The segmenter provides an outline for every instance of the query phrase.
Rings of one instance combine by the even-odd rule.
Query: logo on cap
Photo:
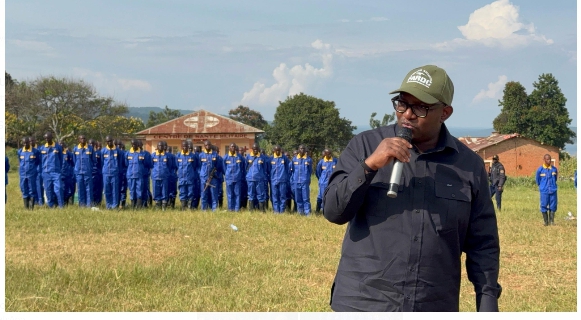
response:
[[[430,88],[430,87],[432,83],[432,78],[428,72],[422,69],[417,70],[411,74],[407,81],[407,83],[414,82],[412,83],[417,83],[426,87],[426,88]]]

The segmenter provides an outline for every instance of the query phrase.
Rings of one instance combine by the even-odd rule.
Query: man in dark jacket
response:
[[[501,200],[503,191],[503,187],[506,180],[505,171],[504,167],[499,161],[499,155],[494,155],[492,159],[493,163],[490,168],[489,173],[490,185],[490,189],[491,197],[494,197],[496,194],[496,200],[497,208],[500,212],[501,208]]]
[[[399,94],[391,100],[397,116],[397,124],[386,126],[363,132],[354,137],[342,152],[324,195],[324,216],[330,221],[337,224],[349,223],[344,237],[340,261],[331,291],[331,308],[336,311],[459,311],[462,252],[466,253],[466,270],[468,278],[474,285],[477,311],[497,311],[501,288],[498,282],[500,250],[496,216],[489,194],[487,174],[482,159],[449,133],[444,123],[452,114],[453,84],[445,70],[432,65],[415,68],[405,77],[400,88],[391,92]],[[396,183],[390,182],[396,158],[401,162],[401,179]],[[386,195],[388,190],[396,192],[395,197]]]

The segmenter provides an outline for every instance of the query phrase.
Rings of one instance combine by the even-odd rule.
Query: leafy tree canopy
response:
[[[243,123],[261,130],[265,130],[265,129],[268,124],[264,119],[260,112],[253,110],[246,106],[239,105],[236,109],[229,110],[229,117],[233,120]]]
[[[576,133],[569,128],[572,120],[566,107],[566,99],[558,85],[557,81],[551,73],[540,75],[538,81],[533,83],[534,90],[528,97],[524,87],[519,82],[509,82],[504,86],[503,99],[498,102],[502,108],[501,112],[493,122],[494,129],[500,133],[519,133],[526,137],[534,139],[544,144],[555,146],[562,149],[568,143],[573,143],[572,139],[576,137]]]
[[[275,113],[272,126],[266,127],[267,139],[272,143],[281,145],[284,149],[290,151],[296,149],[301,144],[305,145],[311,150],[313,155],[319,155],[324,148],[329,148],[334,151],[338,152],[344,148],[353,136],[353,131],[357,128],[351,125],[351,121],[339,116],[339,110],[333,101],[327,101],[301,93],[288,98],[284,102],[280,102]]]
[[[179,110],[175,110],[171,109],[166,105],[164,109],[160,112],[158,112],[150,111],[148,120],[146,126],[148,128],[152,127],[179,117],[183,115],[182,114]]]
[[[391,114],[384,114],[384,116],[382,120],[375,119],[375,116],[378,114],[374,111],[371,115],[369,124],[372,129],[375,129],[384,126],[386,126],[392,122],[396,120],[395,111]]]
[[[40,77],[29,82],[18,82],[10,77],[12,85],[6,87],[6,108],[5,112],[7,141],[11,146],[17,146],[23,136],[36,136],[40,140],[45,131],[51,131],[56,141],[63,140],[69,143],[74,143],[78,134],[83,133],[92,138],[101,139],[107,134],[118,135],[122,133],[130,133],[134,128],[140,126],[132,121],[120,120],[127,111],[127,104],[116,102],[113,98],[100,96],[92,85],[80,80],[50,76],[46,77]],[[6,73],[6,79],[10,75]]]

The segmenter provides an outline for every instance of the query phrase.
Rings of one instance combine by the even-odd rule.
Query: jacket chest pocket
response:
[[[435,199],[429,203],[429,211],[432,225],[436,232],[445,232],[453,230],[457,230],[462,220],[468,219],[471,209],[471,191],[469,186],[457,181],[452,182],[435,182]]]

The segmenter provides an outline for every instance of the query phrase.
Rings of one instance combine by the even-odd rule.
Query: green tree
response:
[[[526,117],[530,109],[526,89],[518,82],[511,81],[511,82],[506,83],[503,93],[503,99],[498,101],[500,106],[502,107],[501,112],[493,121],[493,128],[500,133],[504,134],[519,133],[524,134],[529,125],[527,121]]]
[[[525,118],[528,125],[526,130],[523,133],[527,136],[539,141],[545,144],[555,146],[562,149],[568,143],[573,143],[572,139],[576,137],[576,133],[569,128],[572,121],[565,105],[567,100],[558,85],[558,82],[551,73],[540,75],[538,81],[533,83],[534,88],[529,97],[529,102],[531,107]]]
[[[6,101],[6,112],[11,121],[9,131],[18,140],[24,135],[32,135],[40,139],[45,131],[52,131],[56,140],[74,141],[74,136],[93,122],[105,121],[109,117],[121,116],[128,112],[127,105],[116,102],[110,97],[99,96],[92,85],[79,80],[49,76],[37,78],[29,83],[23,82],[17,83],[7,92]]]
[[[256,128],[261,130],[265,130],[265,129],[268,124],[264,119],[260,112],[253,110],[246,106],[239,105],[236,109],[229,110],[229,116],[231,119],[242,123]]]
[[[392,122],[396,119],[395,112],[391,114],[384,114],[384,116],[382,120],[381,121],[374,118],[378,114],[374,111],[371,115],[369,124],[372,129],[375,129],[383,126],[387,126],[388,124]]]
[[[150,111],[148,120],[146,126],[148,128],[155,126],[174,119],[182,116],[182,114],[179,110],[175,110],[171,109],[166,105],[164,109],[160,112],[158,112]]]
[[[305,145],[311,150],[313,155],[319,155],[324,148],[329,148],[335,151],[341,151],[353,136],[353,131],[357,128],[351,125],[351,121],[339,116],[339,110],[333,101],[327,101],[301,93],[288,98],[283,102],[279,102],[272,125],[267,127],[267,139],[272,143],[281,145],[286,150],[292,150],[297,148],[301,144]]]

